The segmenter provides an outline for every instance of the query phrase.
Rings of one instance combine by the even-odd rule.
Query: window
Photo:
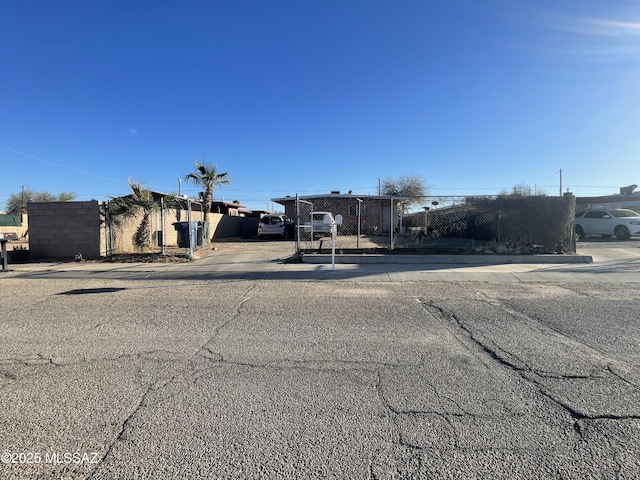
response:
[[[261,219],[262,223],[266,225],[275,225],[281,222],[281,217],[275,216],[266,216]]]
[[[354,204],[356,205],[349,205],[349,216],[357,217],[358,215],[358,208],[359,204]],[[363,216],[365,215],[365,206],[364,204],[360,204],[360,215]]]
[[[628,210],[612,210],[611,213],[616,217],[622,217],[631,218],[639,216],[636,211]]]
[[[601,219],[606,215],[608,215],[608,212],[601,210],[593,210],[595,211],[590,211],[586,213],[584,217],[587,218],[596,218]]]

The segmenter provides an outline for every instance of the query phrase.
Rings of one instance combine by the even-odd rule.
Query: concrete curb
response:
[[[335,263],[344,264],[454,264],[481,265],[516,264],[562,264],[593,263],[593,257],[584,255],[568,255],[554,254],[532,255],[422,255],[368,254],[335,254]],[[302,254],[302,263],[319,264],[331,264],[332,259],[330,254]]]

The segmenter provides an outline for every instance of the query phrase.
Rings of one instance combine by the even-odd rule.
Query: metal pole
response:
[[[560,185],[559,188],[559,195],[561,198],[563,194],[562,189],[562,169],[560,169],[559,172]]]
[[[161,239],[162,254],[164,257],[165,253],[165,218],[164,201],[164,197],[161,197],[161,231],[160,229],[162,238]]]
[[[393,198],[390,198],[390,249],[393,250],[394,246],[394,237],[393,233],[394,227],[394,208],[393,210],[394,203]]]
[[[331,223],[331,236],[332,248],[331,246],[332,254],[332,271],[336,270],[335,269],[335,239],[337,231],[337,227],[335,221],[335,220],[332,216]]]
[[[498,214],[498,243],[501,243],[501,208],[502,198],[500,197],[498,197],[498,207],[499,205]]]
[[[427,235],[428,231],[428,212],[430,208],[431,207],[424,207],[425,209],[425,235]]]
[[[313,203],[311,202],[299,199],[298,195],[296,194],[297,203],[298,207],[297,209],[298,213],[298,233],[301,229],[300,220],[300,206],[299,208],[300,203],[307,204],[310,206],[311,212],[310,217],[310,221],[311,227],[310,225],[311,238],[310,243],[311,241],[311,248],[313,248]],[[300,250],[300,241],[298,238],[298,247]]]
[[[357,198],[358,204],[358,216],[357,237],[357,248],[359,248],[359,242],[361,234],[361,206],[363,201],[361,199]]]
[[[2,269],[6,271],[8,267],[7,256],[7,240],[0,241],[1,245],[3,260],[3,264]]]
[[[110,204],[111,200],[108,200],[105,204],[105,255],[110,258],[113,254],[113,246],[112,221]]]
[[[297,193],[296,194],[295,200],[296,210],[296,243],[295,241],[296,249],[296,253],[300,253],[300,214],[299,197]]]
[[[188,219],[189,244],[190,254],[193,254],[193,239],[191,223],[191,202],[189,198],[187,198],[188,216],[187,221]]]

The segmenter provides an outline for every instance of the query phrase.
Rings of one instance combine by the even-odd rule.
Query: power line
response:
[[[79,169],[55,162],[51,161],[23,152],[7,147],[3,145],[0,145],[0,148],[22,156],[30,158],[61,168],[69,170],[103,179],[108,180],[119,182],[124,182],[120,179],[116,179],[91,172],[84,170]]]

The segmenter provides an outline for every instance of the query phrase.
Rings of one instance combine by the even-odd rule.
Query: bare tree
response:
[[[499,195],[504,196],[514,195],[515,196],[527,196],[544,195],[547,193],[536,186],[532,187],[532,186],[523,182],[514,185],[510,190],[505,188],[500,191]]]
[[[385,178],[382,183],[381,193],[385,195],[407,197],[408,199],[407,205],[413,205],[420,204],[424,196],[426,196],[426,184],[423,178],[415,173],[410,175],[403,175],[395,178],[389,177]]]
[[[46,191],[36,191],[24,188],[18,193],[14,193],[10,194],[6,204],[8,214],[17,215],[24,213],[27,213],[27,203],[32,202],[42,202],[71,201],[75,199],[75,194],[68,192],[63,192],[57,195],[51,193]]]

